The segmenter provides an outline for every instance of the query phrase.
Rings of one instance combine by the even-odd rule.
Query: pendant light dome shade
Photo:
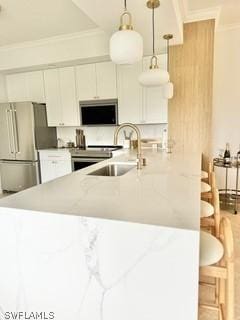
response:
[[[142,60],[143,54],[143,40],[141,35],[135,31],[133,30],[121,30],[113,34],[110,40],[110,56],[112,61],[116,64],[133,64],[138,62]]]
[[[172,99],[174,94],[174,86],[172,82],[169,82],[163,86],[163,98],[168,99]]]
[[[138,79],[141,85],[147,87],[155,87],[160,86],[168,82],[169,80],[169,75],[168,71],[159,68],[158,63],[158,59],[155,53],[155,9],[159,7],[160,5],[160,1],[158,0],[148,0],[147,3],[147,7],[152,10],[152,41],[153,47],[151,61],[150,65],[149,70],[144,72],[140,75]]]
[[[127,5],[126,0],[124,0],[124,13],[121,15],[119,31],[113,34],[110,40],[110,56],[112,61],[116,64],[133,64],[138,62],[142,59],[143,55],[143,40],[140,34],[133,30],[132,22],[132,18],[131,14],[127,10]],[[128,19],[128,22],[123,20]]]
[[[167,83],[169,80],[169,76],[168,71],[157,68],[155,69],[150,69],[145,72],[142,73],[139,77],[139,79],[138,79],[141,85],[147,87],[155,87],[160,86]]]

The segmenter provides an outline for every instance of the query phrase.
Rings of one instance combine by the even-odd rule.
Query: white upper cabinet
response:
[[[75,67],[68,67],[66,68],[52,69],[44,71],[44,78],[46,99],[48,122],[48,126],[80,126],[79,110],[77,98],[76,84],[75,77]]]
[[[76,81],[75,74],[75,70],[74,66],[69,68],[63,68],[59,69],[60,88],[62,108],[62,122],[64,126],[79,126],[80,124],[79,109],[79,104],[77,98]]]
[[[154,87],[150,88],[145,87],[147,88],[143,88],[143,116],[145,123],[167,123],[168,119],[168,101],[167,99],[163,99],[162,91],[162,87]],[[166,64],[165,55],[162,55],[158,57],[159,61],[159,67],[165,69],[166,69]],[[150,63],[150,59],[151,58],[147,57],[143,59],[143,69],[144,71],[148,70]]]
[[[105,63],[100,63],[96,64],[96,74],[97,94],[97,98],[102,99],[117,99],[117,79],[116,66],[114,63],[110,62],[103,62]]]
[[[77,75],[77,81],[78,97],[79,101],[98,99],[110,99],[117,98],[117,80],[116,69],[115,65],[111,62],[102,62],[104,63],[91,64],[78,66],[76,69]]]
[[[168,100],[162,98],[162,87],[149,88],[145,88],[140,85],[138,79],[141,72],[149,69],[151,57],[145,57],[143,61],[133,65],[127,66],[118,66],[118,82],[119,104],[119,123],[130,122],[137,124],[146,124],[167,123]],[[159,67],[166,69],[167,65],[166,55],[159,55]]]
[[[27,82],[26,75],[25,73],[20,73],[18,74],[7,75],[6,77],[7,87],[8,101],[11,102],[30,101],[28,94]]]
[[[6,78],[7,85],[8,101],[10,102],[33,101],[33,102],[44,103],[45,101],[44,85],[43,78],[43,71],[37,71],[35,72],[22,73],[7,75]]]
[[[44,82],[43,71],[35,71],[37,72],[32,72],[26,73],[30,100],[34,102],[43,103],[45,103],[45,97]]]
[[[6,78],[5,75],[1,75],[0,73],[0,102],[6,102],[8,101],[7,94],[6,82]]]
[[[133,65],[119,66],[118,69],[118,90],[119,98],[118,102],[119,110],[119,123],[129,122],[137,124],[143,123],[143,95],[142,88],[138,82],[138,78],[142,71],[142,62]]]
[[[44,77],[45,89],[46,101],[47,111],[48,125],[51,126],[61,126],[62,120],[62,108],[60,90],[59,74],[58,69],[51,69],[44,71]]]
[[[78,99],[80,101],[96,99],[97,98],[96,79],[96,65],[94,64],[88,64],[86,65],[77,66],[76,69],[76,75],[77,83]]]

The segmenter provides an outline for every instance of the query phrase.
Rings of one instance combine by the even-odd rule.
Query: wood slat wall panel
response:
[[[170,74],[171,80],[174,84],[174,95],[173,99],[169,100],[169,137],[173,138],[176,142],[175,150],[186,152],[192,151],[202,152],[208,157],[211,151],[212,129],[211,130],[212,116],[212,102],[213,80],[214,44],[214,38],[215,20],[207,20],[198,22],[190,23],[184,25],[184,44],[170,47]]]

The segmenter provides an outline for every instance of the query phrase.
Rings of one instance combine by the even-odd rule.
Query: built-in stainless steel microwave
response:
[[[84,125],[91,125],[95,126],[100,125],[118,125],[118,100],[116,99],[111,99],[109,100],[96,100],[84,101],[80,101],[80,110],[81,124]]]

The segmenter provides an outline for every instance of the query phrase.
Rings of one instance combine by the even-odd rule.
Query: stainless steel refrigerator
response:
[[[46,105],[27,102],[21,102],[17,103],[0,103],[0,170],[2,190],[15,192],[23,190],[38,184],[40,181],[38,151],[36,150],[48,148],[56,147],[57,143],[56,128],[47,126],[47,122]]]

